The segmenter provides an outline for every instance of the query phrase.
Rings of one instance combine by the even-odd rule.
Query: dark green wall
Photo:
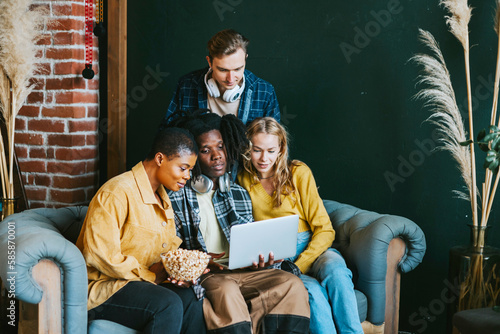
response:
[[[420,333],[443,333],[446,321],[445,300],[450,296],[446,281],[449,247],[469,242],[470,204],[454,198],[451,191],[462,187],[459,172],[446,152],[431,153],[426,149],[434,145],[433,126],[422,122],[430,113],[422,108],[422,102],[413,100],[418,68],[407,60],[415,53],[428,51],[418,43],[418,28],[429,30],[440,43],[452,76],[460,106],[466,107],[462,49],[458,42],[447,30],[444,17],[445,13],[437,1],[393,0],[340,1],[324,0],[312,2],[290,0],[229,0],[199,1],[129,1],[128,58],[128,96],[127,163],[129,168],[142,159],[165,112],[179,77],[188,72],[205,66],[206,42],[217,31],[232,27],[251,39],[247,68],[275,85],[282,112],[282,120],[293,136],[292,156],[306,162],[314,171],[322,197],[348,203],[365,209],[405,216],[415,221],[426,233],[428,250],[423,262],[418,268],[402,277],[400,329]],[[490,113],[496,54],[496,36],[492,28],[494,0],[474,0],[469,3],[476,8],[470,26],[473,94],[475,98],[476,133],[487,125]],[[499,217],[493,211],[489,243],[500,248]],[[340,47],[351,48],[348,57]],[[360,31],[369,31],[363,40]]]

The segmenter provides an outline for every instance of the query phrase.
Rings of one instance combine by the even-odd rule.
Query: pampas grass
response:
[[[478,225],[477,208],[476,172],[475,161],[475,155],[473,142],[474,138],[472,106],[469,58],[469,37],[468,26],[472,13],[472,8],[467,5],[467,0],[441,0],[439,5],[442,5],[450,12],[451,16],[446,16],[446,22],[450,28],[450,32],[459,40],[462,45],[464,51],[465,69],[467,88],[468,107],[469,119],[469,134],[471,142],[469,146],[471,159],[471,172],[472,184],[470,197],[473,221],[473,225]]]
[[[38,67],[36,53],[36,42],[41,36],[46,20],[46,11],[41,7],[33,7],[33,0],[0,0],[0,53],[0,111],[4,119],[7,131],[6,139],[0,136],[0,174],[2,182],[2,189],[4,198],[14,198],[14,184],[13,180],[14,168],[14,137],[16,117],[25,100],[34,87],[30,81]]]
[[[462,44],[464,49],[468,49],[469,42],[468,41],[468,26],[472,13],[472,8],[467,5],[467,0],[441,0],[440,3],[442,5],[453,15],[449,16],[446,16],[446,23],[450,26],[450,31]]]
[[[482,207],[483,207],[481,226],[486,226],[488,221],[491,210],[492,203],[497,189],[500,178],[500,173],[497,173],[493,190],[490,190],[492,182],[493,174],[491,170],[487,169],[486,173],[483,193],[487,194],[483,199]],[[497,116],[498,100],[499,89],[500,73],[500,36],[498,37],[497,52],[496,70],[495,79],[494,90],[490,124],[495,126],[495,121]],[[497,0],[497,7],[495,15],[494,24],[494,29],[498,36],[499,35],[500,27],[500,0]],[[500,125],[500,118],[497,124]]]
[[[465,76],[467,88],[469,124],[469,139],[466,139],[464,124],[457,106],[454,92],[446,65],[442,54],[437,43],[431,34],[425,31],[420,30],[420,39],[431,51],[432,55],[420,54],[411,58],[423,68],[423,74],[419,77],[418,84],[426,86],[415,96],[426,101],[424,106],[432,108],[432,114],[427,120],[437,126],[440,137],[440,148],[449,152],[457,163],[462,177],[469,191],[469,197],[462,193],[462,198],[469,199],[471,203],[473,222],[472,244],[473,250],[468,268],[463,277],[459,276],[460,284],[458,303],[458,310],[482,307],[493,304],[500,294],[500,279],[495,275],[495,266],[488,276],[484,274],[490,269],[486,268],[483,253],[485,243],[485,231],[500,178],[498,164],[485,164],[486,168],[485,180],[482,186],[481,217],[480,222],[477,212],[478,207],[477,202],[476,178],[470,72],[468,24],[471,18],[471,9],[467,4],[467,0],[441,0],[440,3],[450,12],[451,16],[446,16],[446,21],[452,34],[459,40],[463,48],[465,64]],[[494,92],[490,126],[488,131],[481,132],[477,142],[488,152],[488,157],[496,156],[497,144],[492,145],[492,139],[485,139],[494,137],[499,129],[494,126],[500,126],[500,118],[497,122],[497,113],[500,75],[500,37],[499,35]],[[500,31],[500,0],[497,0],[497,9],[495,15],[494,29],[498,35]],[[497,174],[493,185],[493,174]]]
[[[419,65],[423,67],[423,74],[419,76],[418,85],[426,86],[416,94],[415,98],[425,100],[424,106],[432,108],[433,112],[427,120],[436,126],[438,130],[440,144],[439,148],[449,152],[456,162],[462,178],[470,194],[467,194],[461,191],[454,191],[458,196],[465,199],[470,200],[473,186],[471,168],[471,158],[470,151],[466,148],[460,145],[460,142],[466,141],[466,133],[464,129],[463,120],[456,102],[455,94],[452,86],[449,72],[446,66],[444,58],[438,44],[432,35],[428,32],[420,29],[420,41],[430,49],[433,55],[421,54],[416,55],[410,59]]]

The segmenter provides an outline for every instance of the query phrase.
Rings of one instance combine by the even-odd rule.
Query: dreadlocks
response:
[[[227,158],[228,171],[234,166],[236,162],[242,167],[242,155],[245,151],[249,142],[245,134],[246,129],[244,124],[236,116],[232,115],[219,116],[207,109],[200,109],[193,111],[184,111],[180,110],[171,115],[172,119],[166,127],[177,127],[185,129],[191,132],[196,140],[203,134],[215,130],[220,131],[225,147]],[[201,174],[201,170],[198,161],[193,171],[193,176],[197,176]]]

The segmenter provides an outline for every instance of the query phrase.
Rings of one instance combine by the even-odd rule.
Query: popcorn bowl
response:
[[[176,280],[189,281],[195,281],[202,275],[208,264],[210,259],[209,255],[201,251],[195,250],[186,250],[181,248],[161,254],[161,259],[166,271],[170,277]]]

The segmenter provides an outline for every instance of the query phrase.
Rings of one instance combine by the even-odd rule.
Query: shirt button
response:
[[[166,226],[167,224],[164,220],[162,223],[162,226]]]
[[[164,248],[168,247],[167,246],[167,243],[163,243],[162,246]]]

